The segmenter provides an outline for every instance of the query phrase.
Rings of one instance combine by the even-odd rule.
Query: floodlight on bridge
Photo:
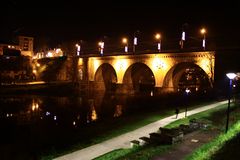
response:
[[[99,47],[100,53],[102,56],[103,54],[104,46],[104,42],[102,41],[101,40],[98,44],[100,48]]]
[[[200,31],[201,34],[203,35],[202,46],[205,51],[206,47],[206,29],[204,28],[203,27]]]
[[[122,42],[125,46],[124,45],[124,50],[127,54],[128,50],[128,39],[127,38],[123,38],[122,41]]]
[[[155,38],[158,42],[157,43],[157,48],[160,53],[161,51],[161,34],[157,33],[156,35],[155,33]]]
[[[75,45],[77,49],[77,56],[81,56],[80,55],[81,46],[78,44]]]

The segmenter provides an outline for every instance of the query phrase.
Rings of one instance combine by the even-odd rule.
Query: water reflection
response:
[[[123,113],[123,106],[121,105],[116,105],[115,111],[113,117],[120,117]]]
[[[56,97],[34,96],[17,96],[0,98],[0,111],[1,121],[6,120],[11,118],[14,125],[23,125],[50,122],[46,125],[56,125],[56,124],[64,126],[78,126],[83,125],[89,123],[93,123],[97,121],[117,117],[123,116],[123,107],[124,109],[122,98],[120,101],[118,97],[113,95],[96,93],[90,96],[74,97]],[[121,104],[117,103],[121,101]]]

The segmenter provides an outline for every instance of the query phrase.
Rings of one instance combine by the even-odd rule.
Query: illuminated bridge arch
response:
[[[137,62],[138,63],[133,63],[132,65],[128,67],[124,75],[123,80],[123,85],[129,90],[136,92],[148,92],[153,90],[155,86],[155,79],[154,75],[152,71],[147,65],[143,63]]]
[[[112,90],[112,89],[117,82],[117,75],[115,69],[112,67],[113,66],[107,63],[102,63],[104,64],[101,64],[98,68],[95,73],[94,79],[95,87],[99,88],[103,90]]]
[[[192,62],[182,62],[175,65],[169,70],[164,78],[163,85],[163,89],[167,89],[167,90],[176,92],[177,91],[185,91],[186,88],[190,89],[192,91],[197,91],[209,89],[211,86],[210,78],[206,72],[198,65]]]

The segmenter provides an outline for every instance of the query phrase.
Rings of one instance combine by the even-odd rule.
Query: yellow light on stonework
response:
[[[162,69],[166,67],[166,65],[161,59],[156,57],[157,58],[154,58],[152,63],[153,67],[155,70]]]
[[[200,65],[203,70],[208,73],[210,70],[210,63],[208,59],[205,59],[201,60],[201,61]]]
[[[79,58],[78,63],[78,65],[83,65],[83,59],[81,58]]]
[[[128,60],[122,59],[118,60],[117,59],[115,66],[116,66],[116,70],[117,72],[121,70],[125,71],[127,67],[128,63]]]
[[[93,61],[95,61],[93,63],[94,67],[94,71],[96,71],[100,64],[99,60],[94,59]]]

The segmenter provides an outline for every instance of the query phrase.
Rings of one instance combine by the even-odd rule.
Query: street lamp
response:
[[[103,55],[104,46],[104,42],[102,41],[101,40],[98,44],[99,46],[100,54]]]
[[[161,52],[161,36],[158,32],[155,36],[155,39],[158,41],[157,46],[159,52]]]
[[[229,119],[230,105],[231,96],[232,88],[232,81],[237,75],[234,73],[227,73],[226,75],[229,79],[229,89],[228,102],[227,115],[226,128],[226,132],[225,130],[226,134],[228,130]]]
[[[128,51],[128,39],[127,38],[123,38],[122,41],[123,44],[125,45],[124,48],[125,53],[129,52]]]
[[[81,48],[82,47],[78,44],[75,45],[77,49],[77,56],[81,55],[80,54]]]
[[[182,50],[183,48],[185,39],[186,33],[185,35],[185,31],[182,31],[182,37],[181,35],[180,46]]]
[[[200,33],[203,35],[202,46],[205,51],[206,45],[206,29],[204,28],[203,27],[200,31]]]
[[[138,30],[134,32],[133,46],[133,53],[137,52],[136,51],[136,47],[138,43],[138,40],[137,35],[139,32],[139,30]]]
[[[185,93],[186,93],[186,99],[187,99],[190,92],[190,89],[186,88]],[[186,108],[185,108],[185,118],[187,117],[187,110],[189,110],[187,109],[187,103],[186,103]],[[187,100],[186,100],[187,101]]]

